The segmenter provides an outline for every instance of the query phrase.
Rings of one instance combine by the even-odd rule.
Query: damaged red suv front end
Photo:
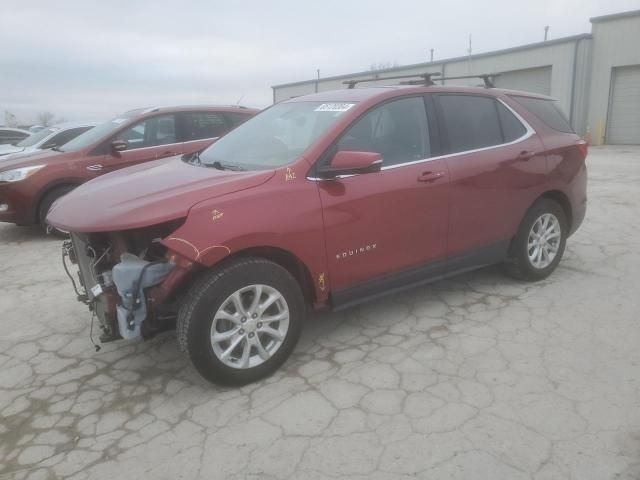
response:
[[[53,206],[48,218],[60,228],[70,232],[70,239],[63,243],[63,259],[66,270],[75,286],[78,299],[89,306],[99,321],[102,332],[100,339],[105,342],[121,339],[149,338],[158,332],[172,327],[179,307],[174,301],[185,279],[197,269],[194,260],[175,251],[170,246],[182,247],[185,241],[171,236],[184,222],[191,206],[202,200],[250,188],[265,182],[272,176],[272,172],[231,172],[212,169],[197,169],[179,157],[159,161],[150,165],[135,167],[102,177],[99,182],[91,182],[76,189],[71,200],[64,197]],[[77,265],[77,280],[68,267],[69,262]],[[117,185],[121,192],[116,199],[110,194]],[[175,181],[180,183],[181,188],[171,188]],[[64,216],[58,216],[59,208],[64,209]]]

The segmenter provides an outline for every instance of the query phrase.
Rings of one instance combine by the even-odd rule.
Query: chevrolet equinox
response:
[[[359,87],[292,98],[266,109],[199,154],[172,157],[114,172],[81,186],[54,204],[47,221],[72,235],[63,246],[63,261],[78,264],[77,297],[87,304],[99,321],[103,340],[146,338],[175,324],[179,345],[202,375],[213,382],[242,385],[273,373],[293,351],[309,307],[339,309],[405,288],[500,262],[513,277],[531,282],[550,276],[562,258],[567,238],[580,226],[586,212],[586,144],[573,131],[551,97],[491,88],[426,86]]]

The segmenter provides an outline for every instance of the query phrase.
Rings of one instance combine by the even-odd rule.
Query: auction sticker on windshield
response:
[[[314,111],[335,112],[345,112],[351,108],[356,104],[352,103],[326,103],[317,107]]]

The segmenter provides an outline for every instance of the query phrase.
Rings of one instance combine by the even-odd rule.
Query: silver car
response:
[[[0,127],[0,145],[8,144],[10,145],[15,144],[19,142],[30,135],[32,132],[25,130],[17,128],[5,127]]]
[[[0,145],[0,161],[18,156],[37,152],[41,150],[59,147],[63,145],[81,134],[97,125],[100,122],[67,122],[48,127],[30,135],[14,145]]]

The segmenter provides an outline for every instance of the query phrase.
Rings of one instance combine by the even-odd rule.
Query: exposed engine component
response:
[[[120,335],[126,339],[132,339],[141,336],[141,325],[147,316],[147,304],[144,289],[161,283],[175,267],[173,263],[165,261],[159,261],[151,262],[143,260],[129,252],[121,255],[121,262],[115,265],[112,270],[111,274],[122,303],[117,306],[117,317]]]

